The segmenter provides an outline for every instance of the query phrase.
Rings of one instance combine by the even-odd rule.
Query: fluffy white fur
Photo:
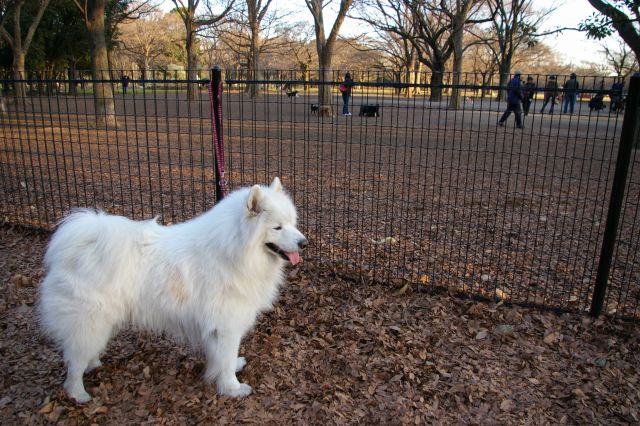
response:
[[[238,356],[240,340],[254,323],[258,314],[271,308],[283,279],[283,267],[287,262],[296,263],[300,260],[299,252],[307,240],[297,229],[295,208],[276,177],[270,187],[258,185],[233,192],[205,214],[183,223],[167,227],[159,225],[155,220],[141,222],[89,210],[79,210],[64,219],[50,241],[45,257],[48,272],[42,284],[39,307],[43,328],[60,345],[67,368],[67,376],[64,386],[69,396],[80,403],[92,399],[83,386],[84,372],[101,365],[99,358],[109,340],[120,328],[129,324],[159,332],[167,332],[201,346],[207,357],[206,380],[216,382],[219,394],[238,397],[250,394],[251,387],[238,381],[236,374],[245,364],[244,358]]]

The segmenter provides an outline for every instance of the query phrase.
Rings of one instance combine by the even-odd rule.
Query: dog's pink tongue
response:
[[[298,252],[287,252],[286,254],[291,264],[294,265],[298,264],[300,261],[301,260],[300,255]]]

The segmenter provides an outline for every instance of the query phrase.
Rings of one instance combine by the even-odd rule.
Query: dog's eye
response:
[[[276,230],[281,230],[282,228],[282,226],[278,226],[272,229]]]

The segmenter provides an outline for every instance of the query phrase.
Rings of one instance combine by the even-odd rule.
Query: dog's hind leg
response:
[[[83,374],[101,365],[99,358],[100,353],[103,351],[111,335],[111,328],[110,324],[100,323],[95,317],[90,320],[84,322],[79,329],[73,330],[71,340],[64,345],[64,356],[67,366],[67,376],[64,384],[64,388],[69,397],[80,403],[88,402],[92,398],[86,391],[83,384]]]
[[[91,396],[86,391],[83,384],[83,375],[88,365],[88,361],[81,359],[74,359],[67,362],[67,376],[64,384],[64,388],[68,396],[79,403],[84,403],[91,400]]]
[[[237,359],[235,371],[237,373],[243,370],[247,363],[245,357],[237,357]]]
[[[215,381],[217,385],[218,394],[234,397],[241,397],[249,395],[252,391],[251,386],[239,382],[235,373],[247,362],[237,356],[241,339],[241,335],[233,332],[218,332],[213,334],[206,343],[207,359],[207,369],[204,377],[209,381]]]

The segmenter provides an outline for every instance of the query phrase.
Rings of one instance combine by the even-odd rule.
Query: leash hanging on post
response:
[[[209,95],[211,111],[212,139],[215,155],[215,168],[216,198],[216,203],[227,195],[227,183],[225,179],[224,139],[223,126],[222,99],[222,86],[221,69],[217,64],[211,71],[211,78],[209,84]]]

